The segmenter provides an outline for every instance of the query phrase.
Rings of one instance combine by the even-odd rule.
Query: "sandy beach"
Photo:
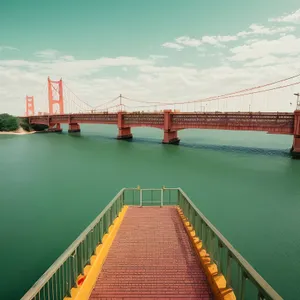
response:
[[[26,131],[22,128],[20,126],[20,128],[14,131],[0,131],[0,135],[8,135],[6,134],[11,135],[23,135],[32,134],[36,132],[34,131],[29,131],[31,132]]]

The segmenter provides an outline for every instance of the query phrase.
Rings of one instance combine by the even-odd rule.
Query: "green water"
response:
[[[0,199],[0,239],[1,243],[0,252],[1,279],[0,284],[0,299],[19,299],[26,291],[105,206],[122,187],[160,187],[164,185],[171,187],[181,186],[201,210],[274,288],[286,299],[299,299],[300,251],[300,161],[289,159],[288,152],[293,139],[289,136],[276,136],[263,133],[253,133],[191,130],[180,132],[182,146],[161,145],[162,132],[155,129],[137,129],[133,131],[135,138],[133,142],[119,141],[115,140],[116,128],[107,126],[82,126],[82,134],[78,137],[65,134],[47,134],[20,136],[0,136]]]

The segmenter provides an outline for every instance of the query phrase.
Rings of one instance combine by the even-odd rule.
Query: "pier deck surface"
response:
[[[92,293],[90,299],[94,300],[99,299],[200,299],[209,300],[213,298],[206,276],[201,267],[199,260],[186,232],[182,221],[175,207],[129,207],[124,219],[114,240]]]

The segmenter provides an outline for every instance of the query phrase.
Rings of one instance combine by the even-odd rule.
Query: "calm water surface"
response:
[[[22,136],[0,136],[0,242],[0,263],[2,270],[0,284],[0,299],[19,299],[27,290],[107,204],[122,187],[159,187],[163,185],[171,187],[181,186],[201,210],[260,273],[285,299],[299,299],[300,251],[300,161],[289,159],[288,152],[293,139],[289,136],[278,136],[252,132],[234,132],[194,130],[180,132],[181,143],[179,147],[160,144],[162,132],[155,129],[137,129],[133,131],[135,138],[133,142],[119,141],[115,140],[116,128],[107,126],[84,126],[81,136],[71,136],[67,134],[41,134]]]

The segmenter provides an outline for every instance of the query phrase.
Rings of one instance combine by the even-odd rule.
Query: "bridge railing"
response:
[[[178,188],[162,188],[158,189],[152,188],[148,189],[134,188],[126,188],[124,191],[124,204],[127,205],[150,206],[178,205]]]
[[[154,206],[177,205],[181,208],[185,216],[192,225],[195,230],[196,234],[202,241],[203,247],[210,256],[212,262],[218,266],[218,271],[226,277],[227,287],[232,287],[238,300],[242,299],[249,300],[255,299],[278,300],[282,299],[273,289],[233,247],[229,242],[209,221],[200,211],[184,192],[181,188],[164,188],[158,189],[123,188],[115,197],[95,219],[53,264],[20,300],[26,300],[37,299],[35,300],[61,299],[70,295],[72,287],[76,287],[78,276],[83,273],[85,267],[90,263],[90,259],[95,252],[96,248],[102,241],[103,236],[108,232],[108,229],[122,209],[123,205]]]
[[[202,241],[203,247],[209,255],[211,259],[211,263],[215,263],[218,268],[218,272],[224,276],[227,284],[227,288],[232,288],[238,300],[250,300],[255,299],[264,300],[278,300],[283,299],[254,269],[230,243],[212,224],[195,205],[187,195],[183,191],[181,188],[144,189],[143,189],[124,189],[124,204],[133,205],[148,206],[159,205],[157,206],[172,205],[178,205],[182,210],[185,216],[192,225],[197,235]]]
[[[218,272],[224,276],[226,280],[227,286],[232,288],[238,300],[242,299],[277,300],[283,299],[281,297],[254,269],[242,256],[202,213],[182,190],[181,188],[178,188],[178,206],[182,209],[185,216],[192,225],[197,235],[202,242],[203,247],[209,255],[212,262],[216,264],[218,268]]]
[[[71,288],[76,287],[78,275],[83,274],[84,267],[90,263],[90,259],[96,250],[97,245],[101,244],[103,236],[108,232],[108,229],[120,212],[123,206],[123,196],[124,190],[123,188],[95,219],[64,252],[53,264],[21,299],[22,300],[43,300],[62,299],[67,296],[71,296]]]

